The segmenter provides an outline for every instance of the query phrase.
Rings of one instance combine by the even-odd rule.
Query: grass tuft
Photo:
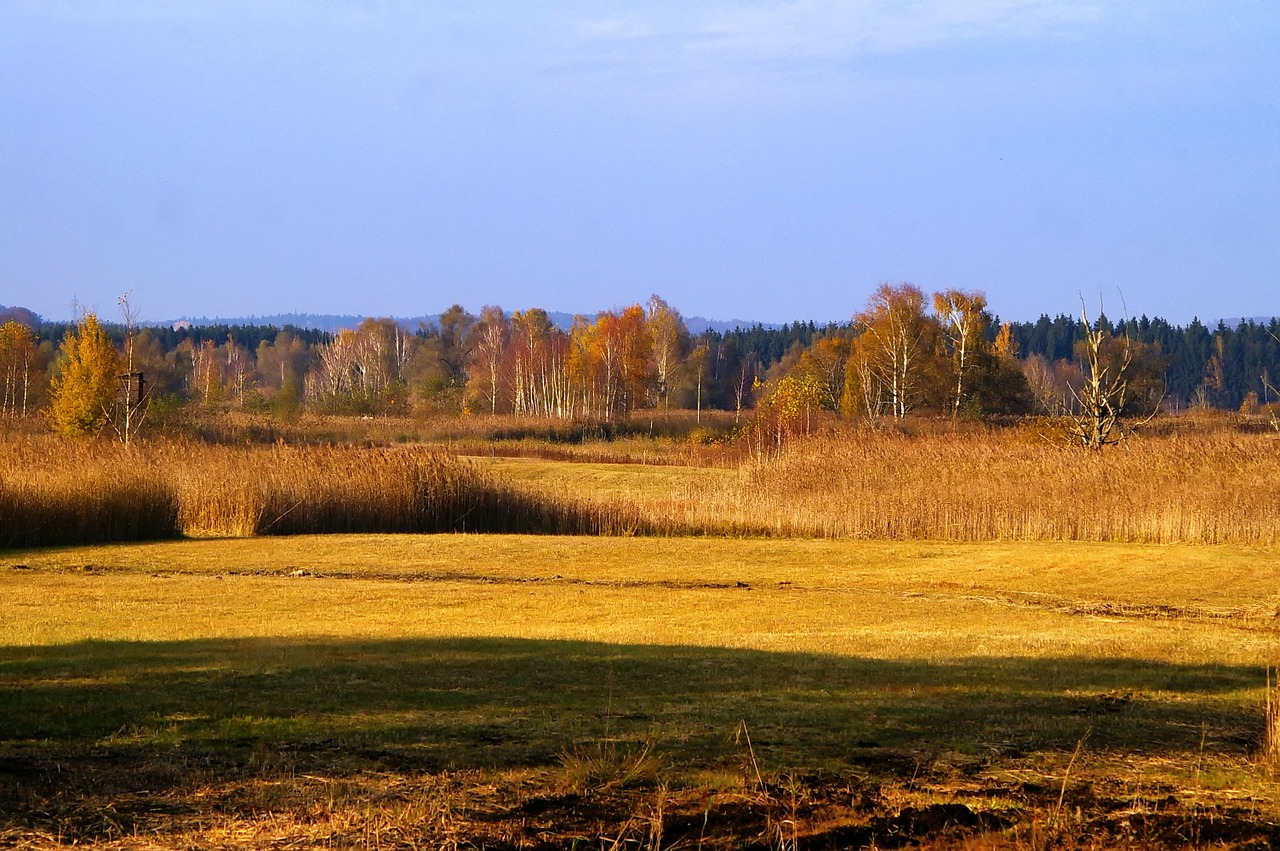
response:
[[[571,748],[561,751],[557,754],[566,787],[579,794],[583,794],[622,789],[644,788],[656,785],[665,762],[656,752],[652,742],[620,742],[612,738],[586,743],[575,742]]]

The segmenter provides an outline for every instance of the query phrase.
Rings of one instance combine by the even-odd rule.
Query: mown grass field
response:
[[[1051,542],[983,542],[455,535],[352,535],[194,540],[0,552],[0,843],[41,846],[73,841],[111,847],[839,848],[844,847],[1266,847],[1280,839],[1280,787],[1258,758],[1267,665],[1275,663],[1280,627],[1280,550],[1268,547]],[[606,489],[612,477],[644,478],[647,470],[581,467],[555,474]],[[647,479],[653,495],[685,484]]]
[[[732,485],[739,478],[737,470],[712,467],[694,467],[670,464],[652,465],[628,463],[566,462],[524,457],[481,459],[476,459],[503,479],[538,492],[566,497],[588,497],[599,500],[627,500],[639,503],[670,501],[684,498],[691,492],[719,489]]]

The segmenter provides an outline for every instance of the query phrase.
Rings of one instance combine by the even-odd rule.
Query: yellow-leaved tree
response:
[[[111,339],[94,314],[88,313],[79,321],[75,330],[67,333],[61,344],[58,361],[50,386],[51,400],[48,417],[53,428],[60,433],[70,435],[98,434],[104,424],[114,403],[121,369],[119,355]]]
[[[36,337],[29,327],[11,320],[0,326],[0,416],[7,417],[25,416],[27,412],[31,378],[35,371],[36,349]]]

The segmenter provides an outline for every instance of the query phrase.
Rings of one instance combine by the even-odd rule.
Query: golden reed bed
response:
[[[702,500],[700,515],[767,528],[775,534],[851,538],[983,540],[1065,540],[1167,543],[1171,542],[1280,544],[1280,440],[1273,434],[1242,434],[1229,431],[1137,437],[1109,451],[1093,452],[1055,445],[1036,434],[1006,430],[975,434],[914,436],[869,432],[797,442],[773,461],[746,468],[735,484]]]
[[[364,532],[521,532],[566,534],[747,535],[882,539],[1112,541],[1116,542],[1280,544],[1280,439],[1268,433],[1246,434],[1227,429],[1179,430],[1139,437],[1102,453],[1066,448],[1019,429],[909,434],[851,429],[790,443],[776,459],[745,464],[721,485],[690,475],[688,486],[637,487],[635,495],[598,494],[587,483],[574,489],[572,461],[554,488],[508,481],[481,465],[437,451],[411,447],[218,446],[186,441],[153,440],[128,449],[104,442],[64,441],[49,435],[11,435],[0,440],[0,547],[191,536]]]
[[[596,534],[614,531],[609,508],[562,500],[544,500],[513,488],[466,460],[438,452],[405,448],[324,447],[227,447],[180,441],[151,441],[127,448],[103,442],[65,441],[49,436],[29,436],[4,440],[0,472],[0,547],[35,546],[195,536],[365,532],[522,532]]]

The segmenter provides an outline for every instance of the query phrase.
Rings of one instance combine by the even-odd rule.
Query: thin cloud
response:
[[[578,28],[586,38],[613,41],[660,36],[663,43],[679,42],[688,50],[719,52],[759,58],[833,57],[864,52],[904,52],[956,41],[987,38],[1020,39],[1040,37],[1101,19],[1100,5],[1082,0],[922,0],[911,2],[900,0],[795,0],[791,2],[713,7],[702,10],[686,8],[663,16],[655,10],[648,19],[637,15],[585,23]]]
[[[648,37],[655,34],[655,30],[652,24],[644,19],[637,16],[627,16],[600,20],[583,22],[579,26],[580,33],[588,38],[625,40]]]
[[[906,51],[952,41],[986,37],[1035,37],[1065,23],[1075,23],[1092,17],[1081,4],[1041,0],[986,0],[982,2],[940,2],[936,0],[906,4],[869,0],[851,3],[824,2],[820,0],[805,0],[765,9],[737,10],[720,14],[708,29],[721,37],[724,46],[757,53],[832,54],[861,50]]]

